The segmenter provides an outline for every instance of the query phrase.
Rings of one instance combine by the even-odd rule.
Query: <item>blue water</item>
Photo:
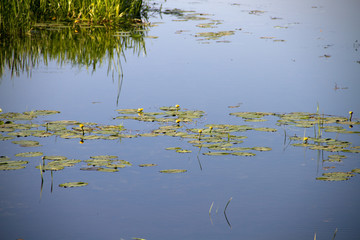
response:
[[[330,153],[324,152],[322,157],[317,151],[289,146],[284,149],[284,130],[275,125],[276,118],[269,117],[270,122],[249,124],[256,126],[276,127],[279,131],[272,133],[250,131],[243,134],[249,137],[241,146],[267,146],[274,150],[267,152],[259,152],[253,157],[217,156],[198,155],[196,149],[182,139],[169,137],[125,139],[118,141],[91,140],[79,145],[78,139],[46,138],[26,138],[39,141],[43,146],[35,148],[22,148],[8,141],[0,142],[1,154],[16,159],[15,153],[30,151],[42,151],[46,155],[63,155],[71,159],[85,160],[95,155],[115,155],[134,164],[115,173],[88,172],[78,170],[84,163],[54,173],[52,188],[50,172],[45,172],[42,193],[39,170],[34,167],[40,164],[40,158],[23,159],[30,162],[25,169],[0,172],[0,209],[1,239],[130,239],[134,237],[152,239],[313,239],[315,231],[318,239],[332,239],[334,231],[338,229],[336,239],[356,240],[360,234],[358,217],[360,213],[359,175],[347,181],[329,182],[315,180],[325,172],[322,167],[333,166],[322,162]],[[0,106],[4,112],[20,112],[38,109],[60,110],[60,115],[36,118],[35,122],[42,123],[46,120],[62,119],[105,124],[123,124],[126,129],[149,131],[158,127],[157,123],[136,123],[125,120],[113,120],[117,115],[116,109],[142,107],[146,111],[157,111],[159,107],[179,104],[184,108],[204,110],[207,114],[194,127],[209,123],[245,124],[241,119],[227,114],[238,111],[256,111],[285,113],[298,111],[316,112],[318,106],[321,113],[348,117],[348,111],[354,111],[354,118],[359,118],[360,66],[360,54],[355,41],[360,39],[358,1],[217,1],[172,1],[162,2],[164,10],[176,8],[211,14],[210,19],[223,21],[214,29],[197,28],[197,24],[210,21],[178,21],[176,16],[155,14],[149,21],[157,24],[147,34],[158,38],[146,38],[146,53],[134,54],[132,48],[125,52],[126,60],[122,59],[124,78],[117,104],[118,84],[107,72],[107,62],[93,72],[68,65],[58,66],[54,61],[33,69],[30,78],[25,73],[11,78],[9,71],[2,77],[0,87]],[[235,35],[221,37],[219,41],[211,40],[205,43],[194,36],[199,32],[235,30]],[[341,163],[335,165],[334,171],[349,171],[359,167],[359,154],[344,153],[348,157]],[[68,181],[84,181],[90,183],[86,187],[66,189],[57,186]],[[360,145],[359,135],[339,134],[338,139],[351,141],[355,147]],[[188,169],[184,174],[161,174],[158,170],[171,168]],[[163,149],[178,146],[194,151],[189,154],[181,154]],[[287,135],[304,135],[303,129],[286,128]],[[157,163],[157,167],[141,168],[136,165],[144,163]],[[266,11],[259,15],[249,14],[252,9]],[[226,211],[227,221],[224,215],[224,208],[232,196]],[[214,201],[210,219],[208,210]],[[227,108],[240,103],[240,108]],[[189,30],[177,35],[178,30]],[[305,133],[314,134],[312,128]],[[280,38],[283,42],[273,42]],[[278,29],[273,26],[286,26]]]

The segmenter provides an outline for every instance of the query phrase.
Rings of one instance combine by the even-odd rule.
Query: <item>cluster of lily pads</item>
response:
[[[167,9],[161,13],[166,14],[173,15],[177,17],[177,19],[172,21],[175,21],[180,22],[192,20],[193,21],[206,21],[208,22],[203,22],[196,25],[196,27],[205,29],[210,28],[218,28],[216,27],[224,21],[220,20],[212,19],[208,18],[213,14],[198,13],[194,11],[187,11],[176,8],[174,9]],[[229,31],[223,31],[201,32],[197,33],[194,35],[199,41],[203,41],[218,40],[223,37],[226,36],[234,35],[235,31],[231,30]],[[184,32],[188,32],[185,30],[180,30],[175,33],[180,34]],[[229,42],[227,41],[216,41],[219,42]]]
[[[356,125],[360,125],[360,122],[352,119],[353,112],[350,110],[348,118],[344,117],[333,116],[316,113],[297,112],[284,114],[269,113],[251,112],[244,112],[230,113],[235,116],[241,117],[248,122],[256,122],[267,121],[262,117],[269,116],[275,116],[279,118],[276,125],[281,126],[290,126],[298,128],[309,129],[314,128],[314,136],[312,137],[306,136],[304,130],[304,137],[296,136],[296,135],[289,137],[290,141],[295,141],[291,145],[295,147],[304,147],[313,150],[318,150],[330,152],[335,154],[328,155],[328,159],[324,159],[323,162],[334,163],[343,162],[341,161],[347,157],[344,155],[340,155],[339,152],[348,153],[360,153],[360,146],[353,146],[351,142],[325,137],[323,137],[324,133],[349,134],[360,134],[360,131],[349,130],[344,127],[351,129]],[[360,173],[360,168],[356,168],[348,172],[335,172],[323,173],[321,177],[317,177],[316,180],[331,181],[340,181],[347,180],[355,175],[355,173]],[[324,167],[324,171],[335,168],[334,166],[330,167]]]
[[[27,137],[47,137],[56,136],[66,139],[79,139],[81,144],[86,140],[113,140],[125,138],[168,136],[183,139],[204,155],[213,156],[220,156],[224,155],[252,157],[259,151],[272,151],[270,147],[259,146],[249,147],[241,146],[246,137],[240,134],[247,131],[276,132],[278,128],[256,127],[245,124],[240,125],[230,124],[205,124],[201,127],[190,127],[201,125],[196,123],[205,115],[205,111],[183,109],[177,105],[169,107],[162,107],[156,112],[147,112],[142,109],[116,109],[119,115],[114,119],[129,120],[134,120],[142,122],[153,122],[156,128],[148,132],[136,133],[127,130],[121,125],[101,125],[94,123],[81,123],[77,121],[62,120],[54,121],[46,121],[41,124],[33,123],[33,120],[39,116],[59,113],[58,111],[40,110],[21,113],[0,113],[0,140],[4,141],[9,140],[22,147],[36,147],[41,146],[39,142],[32,140],[17,139]],[[343,161],[347,156],[338,153],[360,153],[360,146],[354,146],[349,142],[323,137],[325,132],[334,132],[338,134],[359,134],[359,131],[352,130],[353,126],[359,125],[360,122],[352,119],[352,111],[349,118],[332,116],[315,113],[289,113],[285,114],[256,112],[234,112],[229,115],[242,118],[245,123],[254,123],[267,121],[270,116],[278,118],[276,126],[290,126],[305,129],[314,128],[314,136],[293,136],[289,137],[292,146],[337,153],[328,156],[327,162],[332,163]],[[119,160],[117,156],[94,156],[87,160],[70,160],[62,156],[43,156],[43,152],[27,152],[15,154],[16,157],[42,157],[43,161],[38,167],[43,171],[57,171],[84,161],[88,165],[80,170],[93,170],[105,172],[116,172],[120,169],[133,164],[124,160]],[[12,170],[24,168],[28,162],[21,160],[15,161],[5,156],[0,157],[0,170]],[[317,179],[331,181],[346,180],[354,175],[354,173],[359,173],[359,169],[354,169],[350,172],[344,172],[325,173]],[[165,149],[179,153],[191,153],[192,149],[183,149],[174,145]],[[187,172],[185,169],[168,169],[159,171],[165,173]],[[157,164],[140,164],[139,167],[151,167]],[[348,126],[350,130],[343,127]]]

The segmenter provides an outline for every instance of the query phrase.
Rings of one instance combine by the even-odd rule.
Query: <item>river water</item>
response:
[[[360,213],[360,177],[357,173],[347,181],[323,181],[315,179],[330,171],[348,172],[359,167],[359,153],[339,153],[347,157],[337,164],[324,161],[333,153],[288,145],[290,136],[312,136],[315,130],[275,125],[278,117],[266,116],[267,122],[250,123],[251,126],[277,128],[276,132],[247,131],[239,134],[246,136],[242,147],[270,147],[272,151],[258,151],[253,157],[233,156],[208,156],[182,138],[164,136],[135,138],[116,140],[85,140],[84,144],[79,144],[79,139],[65,139],[53,136],[46,138],[19,138],[39,141],[42,146],[25,148],[6,140],[0,142],[1,155],[12,159],[29,161],[25,169],[0,172],[1,185],[0,213],[1,239],[137,239],[313,239],[315,232],[318,239],[332,239],[337,228],[336,239],[357,239],[360,234],[358,217]],[[360,21],[360,2],[355,0],[337,1],[302,1],[266,0],[246,1],[214,0],[184,1],[173,0],[164,2],[149,2],[156,8],[162,7],[162,13],[152,11],[149,21],[151,25],[146,33],[143,47],[124,48],[121,64],[122,77],[117,77],[120,70],[108,71],[108,66],[114,64],[106,60],[94,70],[68,62],[61,64],[54,58],[14,77],[9,69],[5,70],[0,83],[0,106],[3,112],[20,112],[45,109],[60,111],[60,114],[35,118],[34,123],[42,124],[54,120],[73,120],[108,125],[121,124],[132,133],[150,132],[162,124],[115,118],[120,115],[115,110],[125,108],[143,108],[145,112],[159,111],[159,107],[180,105],[184,109],[205,111],[205,116],[185,126],[198,129],[208,124],[250,124],[228,113],[239,112],[268,112],[275,113],[308,112],[347,117],[351,110],[355,120],[359,118],[360,108],[360,52],[359,48],[360,30],[357,26]],[[86,165],[85,161],[60,171],[45,172],[42,186],[38,166],[41,158],[17,158],[15,153],[40,150],[45,155],[62,155],[72,159],[85,160],[98,155],[114,155],[133,164],[113,173],[78,170]],[[351,142],[352,147],[360,146],[359,134],[324,133],[327,137]],[[71,181],[85,181],[89,186],[74,188],[62,188],[57,185]],[[179,147],[192,150],[191,154],[164,150],[168,147]],[[168,174],[160,173],[161,169],[187,169],[185,173]],[[205,32],[223,32],[216,39],[203,36]],[[146,168],[137,165],[151,162],[158,166]],[[353,131],[359,131],[359,125],[355,125]]]

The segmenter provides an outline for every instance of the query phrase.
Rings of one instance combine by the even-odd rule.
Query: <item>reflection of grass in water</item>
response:
[[[142,0],[108,0],[104,1],[90,0],[75,1],[61,0],[24,0],[20,1],[0,1],[0,31],[1,35],[22,35],[28,32],[36,22],[42,22],[50,20],[74,22],[85,21],[93,24],[114,25],[124,24],[130,20],[139,19],[143,16],[146,16],[147,7]]]
[[[1,46],[0,51],[0,79],[6,68],[10,70],[11,76],[16,75],[18,76],[25,71],[30,77],[32,69],[42,64],[47,65],[49,61],[56,61],[58,65],[71,64],[72,66],[85,67],[93,72],[105,62],[108,62],[108,74],[111,73],[113,80],[117,78],[119,87],[117,99],[119,97],[123,75],[122,71],[121,58],[125,58],[125,50],[131,48],[139,55],[142,51],[146,53],[144,37],[145,33],[144,25],[139,25],[130,29],[125,32],[116,32],[110,29],[97,27],[79,28],[67,25],[58,25],[55,27],[50,24],[42,24],[32,30],[31,35],[24,37],[12,37],[9,39],[0,39]],[[126,33],[120,35],[119,33]]]

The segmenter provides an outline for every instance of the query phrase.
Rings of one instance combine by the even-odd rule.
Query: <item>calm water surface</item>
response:
[[[127,49],[121,59],[124,74],[119,97],[119,83],[108,74],[108,62],[104,62],[93,72],[85,67],[80,68],[69,63],[59,66],[55,60],[32,69],[30,78],[26,73],[11,77],[10,69],[2,76],[0,84],[0,106],[4,112],[21,112],[39,109],[59,110],[60,114],[36,118],[34,123],[43,123],[47,120],[73,120],[103,124],[123,124],[125,128],[142,133],[158,128],[159,124],[115,119],[119,108],[144,108],[144,112],[157,111],[159,107],[179,104],[185,108],[205,111],[206,115],[188,127],[202,127],[208,123],[247,124],[258,127],[272,127],[278,129],[275,133],[250,131],[239,134],[248,137],[241,146],[246,147],[262,146],[271,147],[272,151],[258,152],[252,157],[198,155],[198,150],[184,139],[165,136],[116,140],[89,140],[79,145],[79,139],[47,138],[20,138],[39,141],[42,146],[34,148],[24,148],[7,141],[0,141],[1,155],[17,160],[29,160],[26,169],[0,172],[0,209],[1,239],[130,239],[134,238],[163,239],[313,239],[315,231],[318,239],[332,239],[334,231],[338,229],[336,239],[356,240],[360,235],[358,216],[360,212],[360,178],[358,174],[346,181],[333,182],[315,180],[327,171],[322,167],[336,166],[332,171],[349,171],[359,167],[359,153],[339,153],[348,156],[341,163],[331,164],[321,162],[331,153],[290,146],[283,141],[291,135],[303,136],[304,128],[276,126],[277,117],[265,117],[270,121],[257,123],[248,123],[228,113],[241,111],[287,113],[292,112],[316,112],[318,105],[320,113],[348,117],[348,112],[353,110],[355,119],[359,119],[360,103],[360,51],[356,41],[360,40],[358,1],[281,1],[181,1],[158,2],[164,10],[176,8],[203,14],[208,19],[180,21],[184,18],[171,14],[155,14],[148,20],[154,25],[146,34],[159,38],[145,38],[145,49]],[[95,155],[115,155],[134,164],[115,173],[107,173],[79,170],[86,162],[53,173],[53,181],[49,172],[45,172],[42,192],[39,170],[40,157],[24,159],[15,157],[16,152],[40,151],[47,155],[62,155],[72,159],[86,160]],[[355,146],[360,146],[359,134],[345,134],[327,133],[326,137],[349,141]],[[233,35],[224,36],[214,40],[203,40],[199,32],[235,31]],[[89,186],[77,188],[59,188],[59,184],[71,181],[87,181]],[[181,154],[164,149],[175,146],[193,150],[192,154]],[[187,169],[185,174],[160,174],[159,169]],[[212,28],[201,28],[196,25],[210,22],[221,23]],[[157,167],[145,168],[137,167],[143,163],[157,163]],[[312,137],[314,129],[307,129],[306,134]],[[224,209],[230,198],[230,202],[224,216]],[[208,212],[212,203],[211,218]]]

